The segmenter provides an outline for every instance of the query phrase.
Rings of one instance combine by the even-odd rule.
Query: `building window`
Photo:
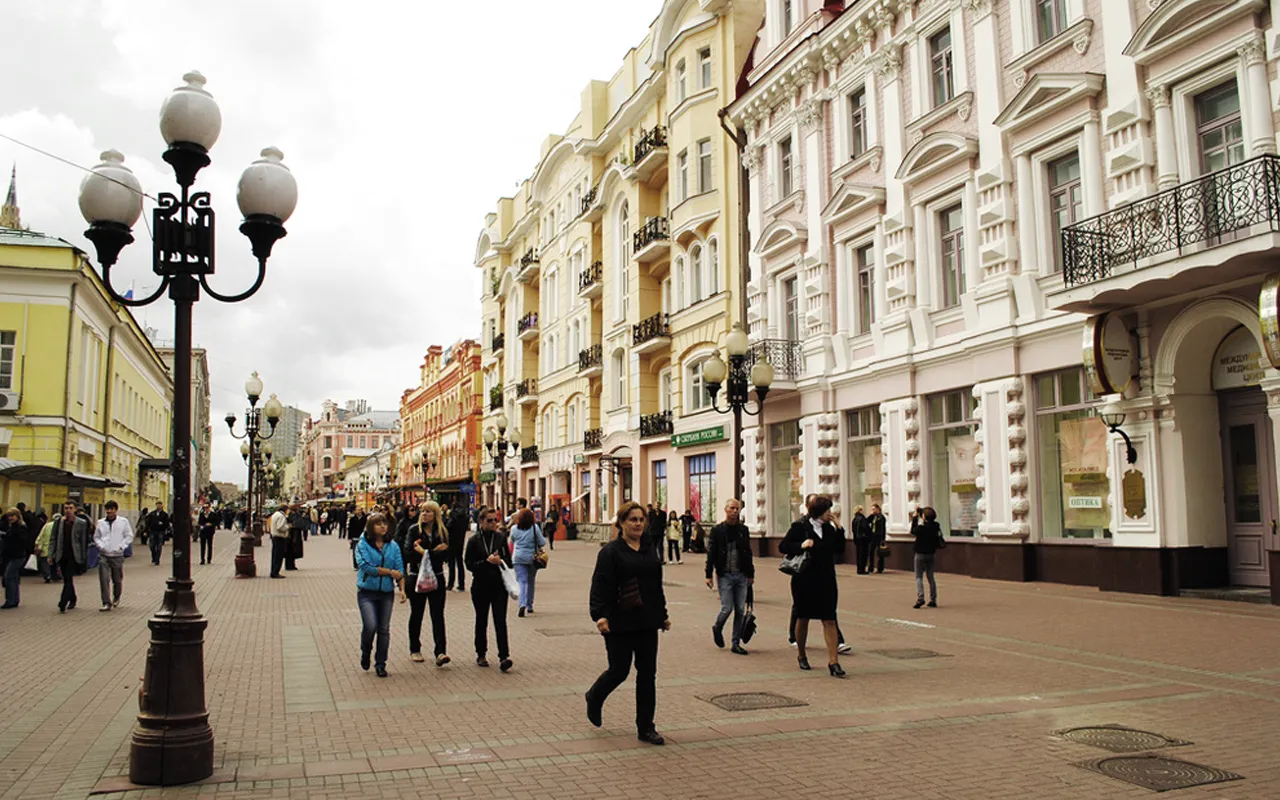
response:
[[[931,64],[932,95],[934,107],[939,106],[954,98],[953,60],[951,31],[947,27],[929,39],[929,48]]]
[[[1061,271],[1063,264],[1061,233],[1064,228],[1080,220],[1083,216],[1082,185],[1079,157],[1076,153],[1051,162],[1048,166],[1050,192],[1049,199],[1055,259],[1055,270]]]
[[[674,300],[676,309],[684,308],[685,286],[686,279],[685,264],[683,257],[677,257],[675,261],[675,296]]]
[[[687,95],[686,88],[686,62],[682,59],[677,63],[675,72],[676,90],[676,103],[678,104],[684,101]]]
[[[793,276],[783,281],[784,338],[789,341],[800,341],[800,323],[798,277]]]
[[[703,375],[703,360],[688,366],[686,377],[688,389],[687,403],[685,413],[689,414],[704,410],[711,407],[712,400]]]
[[[942,284],[942,307],[947,308],[957,306],[966,288],[965,283],[963,248],[963,206],[957,205],[940,212]]]
[[[793,149],[792,140],[790,135],[781,141],[779,145],[780,185],[782,197],[789,197],[793,191]]]
[[[614,408],[621,408],[627,404],[627,380],[625,368],[625,357],[623,351],[618,350],[613,354],[612,361],[614,376],[613,404]]]
[[[689,195],[689,171],[688,154],[687,150],[681,150],[677,157],[677,177],[678,197],[681,202],[687,199]]]
[[[659,376],[659,405],[660,411],[668,413],[672,411],[672,374],[670,368],[662,370]]]
[[[345,447],[350,448],[354,446],[353,441],[353,437],[347,434],[346,439]]]
[[[718,239],[712,238],[708,243],[707,249],[708,251],[708,296],[718,293],[719,289],[719,269],[718,246]]]
[[[665,509],[667,505],[667,464],[665,460],[660,460],[653,463],[653,495],[652,493],[654,507],[660,509]]]
[[[710,88],[712,83],[712,71],[711,48],[701,48],[698,53],[699,61],[700,83],[700,88],[705,89]]]
[[[849,96],[850,108],[851,135],[850,150],[851,158],[856,158],[862,155],[867,149],[867,97],[865,89],[860,89]]]
[[[878,407],[867,407],[848,411],[846,417],[848,432],[848,445],[850,476],[850,496],[854,506],[863,506],[866,512],[870,514],[870,505],[883,503],[883,488],[884,476],[882,470],[883,458],[881,424],[881,417]]]
[[[1209,173],[1230,166],[1244,160],[1244,149],[1242,123],[1239,98],[1236,82],[1232,80],[1196,96],[1195,103],[1202,172]]]
[[[359,439],[359,448],[366,448],[366,437],[362,436]]]
[[[711,522],[715,520],[716,508],[716,470],[715,453],[688,457],[686,461],[688,476],[688,505],[696,520]]]
[[[978,507],[983,492],[977,487],[977,428],[975,416],[976,400],[968,389],[929,396],[928,401],[928,423],[930,434],[931,470],[931,492],[929,497],[937,512],[938,520],[944,532],[952,536],[975,536],[982,515]]]
[[[799,420],[771,424],[769,428],[772,483],[772,525],[775,530],[782,530],[803,513],[803,445],[802,430]]]
[[[324,456],[322,460],[322,467],[325,471],[331,469],[332,460],[330,456]]]
[[[703,193],[712,191],[712,155],[710,139],[705,139],[698,142],[697,146],[698,160],[698,192]]]
[[[1036,23],[1039,42],[1045,42],[1053,38],[1065,29],[1068,17],[1067,0],[1036,0]]]
[[[629,309],[629,295],[631,250],[632,246],[629,219],[629,204],[624,201],[620,209],[617,228],[618,236],[617,248],[618,250],[619,278],[614,287],[615,305],[615,317],[619,320],[627,319]]]
[[[16,343],[16,331],[0,331],[0,389],[7,390],[14,390],[14,370]]]
[[[793,8],[794,4],[793,0],[783,0],[781,7],[783,30],[783,38],[789,36],[793,30],[794,25],[793,16],[794,9]]]
[[[332,449],[332,440],[330,436],[325,436],[323,442],[323,446],[325,450]]]
[[[1039,446],[1040,504],[1043,538],[1086,539],[1110,538],[1110,484],[1107,474],[1109,439],[1107,428],[1095,413],[1095,399],[1089,391],[1079,367],[1035,376],[1036,421]]]
[[[874,246],[869,245],[859,248],[856,252],[857,274],[857,293],[858,333],[863,334],[871,332],[871,326],[875,319]]]
[[[703,252],[700,245],[695,245],[690,252],[690,304],[695,304],[703,300]]]

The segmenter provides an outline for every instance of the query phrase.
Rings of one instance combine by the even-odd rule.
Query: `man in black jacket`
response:
[[[655,508],[653,504],[648,504],[646,513],[647,521],[645,534],[651,544],[658,552],[661,559],[663,555],[663,543],[666,522],[664,514],[660,508]]]
[[[159,565],[165,540],[170,534],[172,524],[170,516],[164,510],[163,503],[158,501],[154,510],[147,515],[145,523],[153,565]]]
[[[457,592],[466,592],[466,571],[463,565],[463,552],[469,527],[469,516],[465,508],[461,504],[453,509],[446,523],[448,538],[447,562],[448,566],[448,590],[454,590],[456,577]]]
[[[717,647],[724,648],[723,628],[731,612],[734,617],[731,652],[744,656],[748,652],[740,645],[748,588],[753,583],[754,573],[749,530],[741,521],[741,502],[731,498],[725,505],[725,521],[713,527],[708,540],[705,574],[707,588],[713,588],[713,572],[718,576],[718,587],[722,605],[712,629],[713,638]]]
[[[885,557],[880,548],[887,540],[887,522],[879,504],[873,504],[866,521],[870,528],[870,533],[868,539],[868,547],[869,553],[866,568],[866,574],[872,574],[874,564],[876,573],[883,573],[885,564]]]

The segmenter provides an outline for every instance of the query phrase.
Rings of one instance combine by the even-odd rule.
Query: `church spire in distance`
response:
[[[7,194],[3,206],[0,206],[0,228],[22,229],[17,199],[16,180],[16,162],[11,170],[11,178]]]

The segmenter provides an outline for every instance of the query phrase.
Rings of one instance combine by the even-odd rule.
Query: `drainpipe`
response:
[[[78,282],[71,285],[69,317],[67,335],[65,380],[64,411],[64,418],[61,453],[60,458],[60,466],[63,470],[67,470],[67,453],[69,441],[70,417],[72,361],[74,338],[74,325],[76,317]],[[83,264],[79,270],[83,272]]]
[[[738,159],[738,223],[739,229],[738,254],[739,266],[738,309],[739,321],[745,331],[749,330],[747,320],[747,285],[749,278],[750,233],[749,229],[750,201],[749,173],[743,161],[747,144],[746,131],[742,129],[732,130],[727,125],[727,109],[722,108],[717,112],[721,127],[736,146]]]
[[[113,398],[113,391],[114,344],[118,325],[112,324],[108,332],[108,345],[106,363],[106,378],[105,382],[102,427],[103,437],[101,462],[103,476],[107,477],[111,415],[111,402]]]

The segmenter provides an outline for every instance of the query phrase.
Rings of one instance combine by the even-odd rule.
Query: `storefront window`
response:
[[[930,396],[928,400],[928,424],[930,432],[931,474],[931,494],[921,501],[921,505],[934,506],[945,535],[971,537],[976,535],[981,517],[978,505],[983,493],[977,487],[977,460],[978,445],[975,436],[977,428],[974,414],[976,403],[971,391],[967,389]]]
[[[667,465],[665,460],[661,460],[653,462],[653,502],[655,507],[666,510],[667,506]]]
[[[714,521],[716,512],[716,475],[715,454],[705,454],[687,458],[687,465],[689,480],[689,506],[696,520],[701,521]]]
[[[770,425],[770,443],[772,474],[772,521],[775,531],[782,532],[800,515],[803,504],[802,481],[802,432],[799,420]]]
[[[861,505],[867,511],[872,504],[883,504],[883,490],[881,418],[877,406],[847,411],[848,445],[850,480],[850,490],[848,495],[851,499],[850,516],[854,507]]]
[[[1109,480],[1106,473],[1108,453],[1108,434],[1105,424],[1094,414],[1094,399],[1086,388],[1082,373],[1078,368],[1040,375],[1035,378],[1036,419],[1039,447],[1040,499],[1043,539],[1085,539],[1110,538]]]

